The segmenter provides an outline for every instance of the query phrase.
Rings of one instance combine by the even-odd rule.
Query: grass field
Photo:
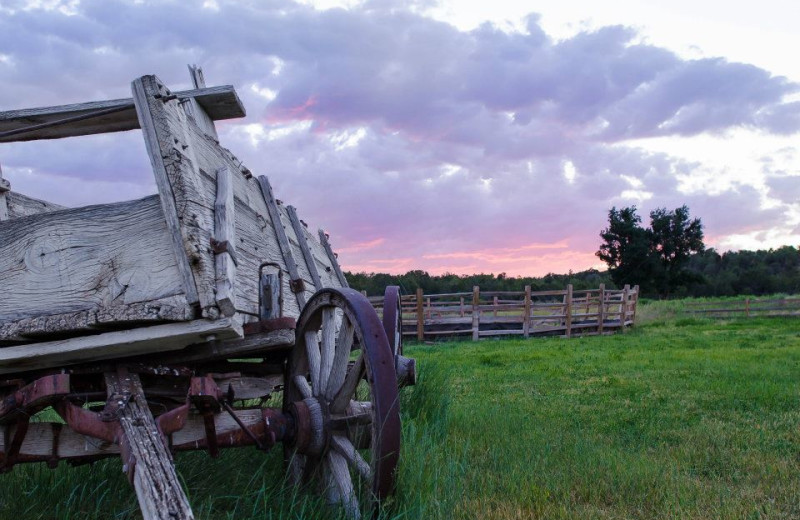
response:
[[[396,498],[381,515],[386,518],[448,518],[701,519],[800,518],[800,320],[765,318],[729,321],[676,318],[656,305],[641,308],[642,324],[626,335],[572,339],[492,340],[411,346],[406,350],[418,358],[421,375],[418,386],[403,391],[404,443]],[[198,518],[332,518],[336,516],[317,499],[283,485],[280,450],[264,455],[252,449],[225,450],[217,461],[201,453],[183,454],[176,461]],[[88,467],[48,469],[39,465],[20,466],[0,478],[0,519],[55,518],[137,518],[135,499],[115,459]]]

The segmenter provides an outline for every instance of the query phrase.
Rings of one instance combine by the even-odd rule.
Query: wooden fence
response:
[[[686,314],[715,318],[752,317],[769,316],[792,316],[796,317],[800,315],[800,298],[752,298],[748,297],[732,300],[723,300],[703,302],[686,302],[682,311]]]
[[[631,288],[627,285],[621,290],[610,290],[601,285],[599,289],[583,290],[574,290],[571,284],[565,290],[532,292],[529,285],[522,291],[482,291],[476,285],[470,293],[425,294],[419,289],[416,294],[401,297],[404,336],[415,336],[419,341],[440,336],[471,336],[473,340],[491,336],[521,335],[526,338],[535,335],[554,335],[569,338],[574,336],[608,334],[633,325],[639,293],[638,286]],[[375,308],[382,314],[383,296],[368,297]]]

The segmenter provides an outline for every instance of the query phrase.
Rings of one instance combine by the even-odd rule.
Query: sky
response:
[[[145,74],[156,74],[174,90],[191,88],[186,64],[202,65],[208,85],[234,84],[247,109],[247,118],[217,122],[220,138],[254,173],[268,175],[279,199],[295,206],[306,223],[326,230],[345,270],[398,273],[420,268],[433,273],[539,275],[602,267],[595,255],[610,207],[636,206],[646,223],[650,210],[685,205],[703,222],[707,245],[721,251],[800,245],[800,158],[796,146],[800,123],[799,3],[767,0],[757,3],[708,1],[508,1],[477,2],[421,0],[229,1],[0,0],[0,111],[130,96],[130,81]],[[15,191],[71,206],[127,200],[156,192],[140,131],[0,146],[0,166]]]

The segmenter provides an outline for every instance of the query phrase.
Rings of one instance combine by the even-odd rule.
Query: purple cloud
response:
[[[783,209],[760,210],[751,187],[741,186],[714,196],[682,193],[675,173],[689,174],[700,165],[629,145],[630,139],[720,133],[737,128],[754,128],[766,133],[789,134],[800,131],[800,103],[784,101],[799,85],[759,68],[721,59],[684,60],[664,48],[638,43],[634,29],[614,25],[556,42],[543,31],[535,13],[526,18],[526,32],[509,33],[487,24],[468,32],[415,13],[408,5],[374,0],[357,9],[319,11],[290,1],[219,3],[218,9],[203,8],[201,0],[148,3],[83,0],[69,15],[57,10],[24,10],[12,2],[0,16],[0,110],[128,96],[132,78],[154,72],[175,89],[190,87],[184,64],[202,63],[209,84],[235,84],[249,111],[247,119],[219,123],[221,139],[257,173],[268,173],[280,198],[295,205],[305,220],[329,230],[347,268],[396,268],[462,269],[524,271],[523,258],[537,271],[579,269],[596,263],[593,253],[609,207],[637,203],[645,214],[656,206],[676,207],[685,203],[706,222],[708,237],[779,223]],[[153,184],[138,132],[49,143],[2,145],[0,159],[13,184],[15,172],[74,181],[76,191],[61,190],[59,203],[85,203],[86,192],[78,193],[77,180],[122,182],[147,188]],[[98,200],[115,199],[113,189],[97,192]],[[505,251],[508,268],[487,250]],[[550,269],[530,259],[537,254],[549,258]],[[651,199],[632,199],[631,192],[652,194]],[[567,164],[574,166],[574,177],[564,175]],[[543,253],[540,244],[559,245]]]

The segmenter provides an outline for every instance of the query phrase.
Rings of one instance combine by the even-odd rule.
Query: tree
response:
[[[655,271],[655,282],[660,295],[667,297],[678,287],[697,280],[695,276],[685,269],[691,254],[704,251],[702,224],[699,218],[690,219],[688,206],[684,205],[672,211],[668,211],[664,208],[659,208],[650,212],[651,226],[649,232],[650,236],[651,252],[659,260],[660,268]]]
[[[618,287],[627,283],[632,284],[639,284],[643,288],[647,287],[652,276],[652,259],[650,253],[650,245],[648,231],[641,226],[641,219],[636,213],[636,207],[632,206],[618,210],[614,206],[609,212],[609,226],[599,234],[604,241],[596,255],[608,265],[611,278]]]
[[[618,286],[626,284],[639,284],[643,293],[655,293],[662,297],[668,297],[679,287],[698,281],[698,276],[685,268],[692,254],[702,252],[704,248],[701,219],[691,219],[686,205],[671,211],[659,208],[650,212],[650,228],[643,228],[635,206],[619,209],[613,207],[609,212],[609,226],[599,233],[603,241],[596,255],[608,265],[611,277]]]

